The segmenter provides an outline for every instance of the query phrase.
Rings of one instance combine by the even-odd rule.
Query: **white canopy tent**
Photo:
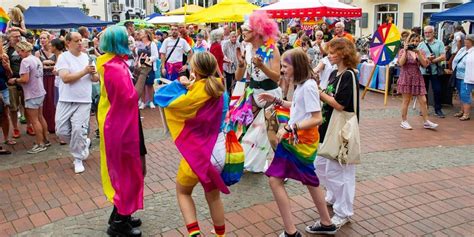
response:
[[[155,24],[169,24],[184,23],[185,21],[185,16],[183,15],[173,15],[171,16],[158,16],[151,19],[147,21],[148,23]]]

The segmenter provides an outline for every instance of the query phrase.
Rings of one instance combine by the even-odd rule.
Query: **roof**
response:
[[[71,28],[75,28],[83,26],[88,27],[97,27],[106,26],[114,23],[100,20],[90,17],[84,14],[79,8],[67,7],[37,7],[31,6],[26,10],[24,14],[26,27],[30,29],[50,29]]]

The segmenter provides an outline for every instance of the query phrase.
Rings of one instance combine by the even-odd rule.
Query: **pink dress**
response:
[[[417,58],[415,58],[407,52],[407,59],[405,64],[400,67],[400,75],[397,84],[397,89],[398,93],[405,94],[410,94],[414,96],[423,95],[427,94],[423,77],[419,69],[420,65]],[[399,55],[402,55],[404,49],[401,49]]]

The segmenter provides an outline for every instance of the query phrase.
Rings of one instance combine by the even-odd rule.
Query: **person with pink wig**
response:
[[[251,14],[247,22],[242,25],[242,35],[246,44],[243,56],[239,57],[238,66],[235,75],[236,80],[246,79],[249,84],[249,87],[253,89],[253,104],[252,109],[254,116],[263,108],[269,107],[272,104],[257,100],[259,95],[264,92],[272,95],[277,98],[282,98],[282,91],[279,86],[280,72],[280,54],[276,44],[279,34],[278,26],[276,22],[268,17],[266,13],[257,11]],[[277,143],[276,138],[276,134],[278,127],[276,121],[266,121],[272,125],[268,130],[269,138],[272,148],[276,148]],[[252,162],[246,159],[245,169],[252,172],[264,172],[267,166],[265,162],[257,162],[259,165],[252,164]],[[236,55],[242,55],[239,48]],[[266,160],[266,157],[261,158]]]

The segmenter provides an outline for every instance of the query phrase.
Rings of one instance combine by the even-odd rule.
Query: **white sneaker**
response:
[[[423,125],[425,129],[434,129],[438,127],[438,124],[432,122],[428,120],[423,124]]]
[[[74,170],[76,174],[77,174],[81,173],[85,171],[85,168],[84,168],[82,160],[76,159],[74,161]]]
[[[150,102],[149,106],[151,109],[155,109],[156,108],[153,102]]]
[[[345,224],[349,222],[350,222],[350,221],[349,217],[347,217],[343,218],[338,216],[339,215],[334,215],[331,219],[332,223],[339,229],[341,227]]]
[[[400,125],[403,129],[410,130],[412,130],[413,129],[409,123],[407,122],[409,121],[402,121]]]
[[[27,153],[30,154],[36,154],[43,151],[47,150],[47,147],[45,145],[41,145],[35,144],[32,149],[28,150]]]
[[[145,109],[146,106],[145,103],[144,103],[141,101],[139,101],[139,109],[141,110]]]

